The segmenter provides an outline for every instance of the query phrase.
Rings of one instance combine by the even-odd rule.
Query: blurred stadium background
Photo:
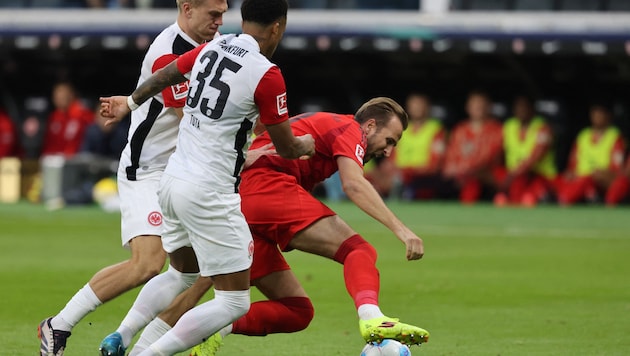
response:
[[[411,91],[423,91],[435,101],[434,114],[450,127],[465,116],[464,103],[466,95],[472,88],[484,88],[494,100],[494,112],[500,118],[507,117],[514,94],[525,92],[538,98],[537,108],[548,117],[555,131],[558,162],[563,167],[571,143],[578,130],[588,124],[588,103],[595,98],[605,98],[611,102],[616,123],[628,138],[630,131],[630,1],[620,0],[412,0],[384,1],[366,0],[293,0],[287,33],[273,60],[283,69],[288,85],[290,112],[297,113],[314,107],[337,112],[353,112],[367,97],[386,95],[401,100]],[[99,96],[129,92],[135,85],[141,60],[152,38],[175,19],[174,1],[143,0],[3,0],[0,6],[0,84],[1,104],[17,122],[33,112],[43,118],[48,107],[52,84],[61,79],[72,81],[86,100],[96,101]],[[238,32],[240,24],[239,1],[230,1],[231,8],[221,32]]]
[[[314,108],[351,113],[368,97],[386,95],[402,101],[410,91],[422,91],[433,97],[435,114],[450,128],[465,116],[464,103],[470,89],[485,88],[492,96],[497,117],[507,117],[514,94],[526,92],[539,98],[536,108],[547,116],[554,129],[560,169],[578,130],[588,124],[588,105],[591,99],[604,97],[613,103],[615,124],[630,138],[630,0],[309,0],[291,0],[288,31],[274,58],[287,79],[290,111],[296,113]],[[345,201],[330,205],[379,248],[383,285],[383,306],[388,312],[427,327],[433,334],[430,344],[415,353],[437,355],[630,355],[627,274],[628,230],[627,208],[576,207],[571,209],[542,206],[536,209],[496,209],[484,204],[465,208],[456,203],[390,203],[393,211],[426,241],[427,257],[412,269],[403,259],[400,245],[391,243],[389,232]],[[128,93],[135,87],[141,61],[154,36],[175,20],[174,0],[99,1],[95,0],[0,0],[0,103],[20,127],[26,118],[34,116],[44,122],[51,107],[50,92],[56,81],[73,81],[84,100],[95,103],[99,96]],[[98,269],[129,256],[118,244],[119,214],[106,214],[95,207],[47,212],[43,206],[24,203],[0,205],[0,278],[3,282],[0,338],[6,355],[32,355],[37,347],[36,324],[56,309]],[[355,316],[342,284],[340,267],[320,258],[294,253],[288,257],[318,308],[315,322],[304,333],[258,338],[236,337],[225,346],[226,355],[358,354],[362,346],[356,334]],[[93,354],[100,339],[114,328],[136,295],[133,291],[99,309],[76,329],[67,355]],[[221,32],[237,32],[240,26],[239,1],[232,1]],[[35,158],[39,143],[21,135],[28,158]]]

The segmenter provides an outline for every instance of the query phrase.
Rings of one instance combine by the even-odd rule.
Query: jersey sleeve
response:
[[[259,82],[254,94],[254,100],[259,110],[261,122],[266,125],[271,125],[280,123],[284,121],[288,120],[288,113],[286,87],[284,79],[278,67],[274,65],[266,72]]]
[[[166,88],[162,91],[162,95],[165,107],[174,107],[178,108],[184,106],[188,88],[188,82],[177,84]],[[156,59],[153,63],[152,70],[152,74],[159,70],[165,67],[173,61],[179,57],[174,54],[165,54]]]
[[[195,61],[200,52],[208,43],[205,43],[183,54],[177,58],[176,64],[180,72],[185,75],[192,71]]]

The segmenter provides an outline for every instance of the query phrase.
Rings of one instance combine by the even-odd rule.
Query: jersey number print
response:
[[[203,71],[198,73],[196,79],[199,83],[194,93],[189,93],[187,100],[187,105],[194,109],[199,103],[203,89],[206,83],[206,79],[214,72],[213,76],[209,83],[209,86],[218,90],[219,94],[214,108],[208,108],[209,98],[202,98],[200,105],[200,111],[211,119],[218,119],[222,116],[226,103],[228,97],[230,93],[230,88],[228,84],[220,80],[224,70],[227,69],[234,73],[238,72],[242,66],[226,57],[223,57],[218,64],[215,72],[214,68],[219,55],[216,51],[208,51],[202,55],[200,62],[208,61]]]

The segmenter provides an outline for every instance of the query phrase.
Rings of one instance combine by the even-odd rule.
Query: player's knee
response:
[[[215,290],[215,300],[219,302],[223,306],[223,310],[225,310],[230,316],[233,321],[239,318],[244,315],[249,311],[250,305],[250,294],[249,290],[237,291],[231,291]]]
[[[375,263],[378,257],[376,249],[368,242],[361,237],[360,235],[356,234],[345,240],[339,248],[334,257],[334,260],[342,264],[344,264],[349,255],[352,254],[358,253]]]
[[[164,263],[163,261],[155,259],[153,260],[140,260],[133,265],[139,280],[143,283],[147,282],[147,281],[161,273]]]
[[[314,316],[314,308],[309,298],[305,297],[293,297],[289,298],[284,298],[277,301],[283,304],[291,311],[292,315],[292,325],[294,328],[294,332],[300,331],[306,329],[312,320]]]

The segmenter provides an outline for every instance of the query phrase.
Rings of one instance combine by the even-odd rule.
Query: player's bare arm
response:
[[[289,159],[304,158],[310,158],[315,152],[315,143],[313,137],[309,134],[297,137],[293,135],[289,122],[288,120],[277,124],[265,126],[273,142],[277,152],[281,157]]]
[[[252,165],[259,158],[266,155],[277,155],[275,148],[272,143],[268,143],[258,148],[248,150],[245,162],[243,167],[246,168]]]
[[[178,69],[175,61],[165,67],[157,71],[137,88],[129,97],[120,96],[106,97],[100,98],[101,106],[101,115],[110,119],[106,122],[106,126],[122,120],[129,112],[160,92],[167,87],[176,84],[186,81],[187,79]]]
[[[422,258],[424,253],[423,241],[397,218],[394,214],[387,206],[373,186],[364,176],[362,168],[351,158],[340,156],[337,160],[338,167],[343,189],[349,199],[370,216],[384,225],[394,233],[406,246],[406,258],[409,260],[416,260]]]

